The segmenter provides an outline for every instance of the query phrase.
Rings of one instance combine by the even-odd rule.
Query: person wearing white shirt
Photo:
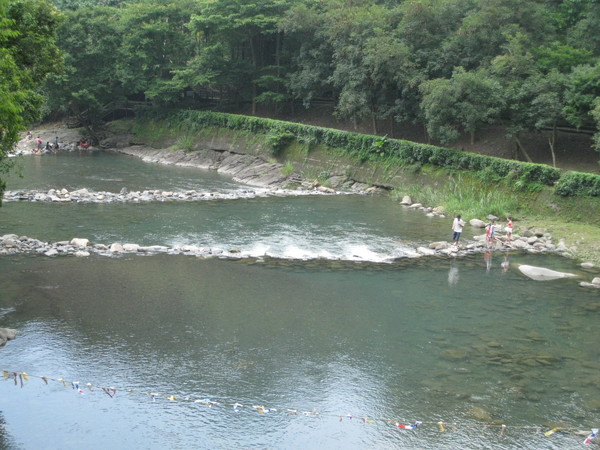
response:
[[[457,215],[454,219],[452,224],[453,236],[454,245],[458,246],[458,244],[465,222],[461,219],[461,215]]]

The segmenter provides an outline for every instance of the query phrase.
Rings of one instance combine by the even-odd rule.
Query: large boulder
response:
[[[594,277],[591,283],[586,282],[582,282],[581,281],[580,286],[585,287],[590,287],[600,289],[600,277]]]
[[[530,278],[538,281],[542,281],[559,279],[564,278],[574,277],[578,276],[574,274],[556,271],[550,269],[539,267],[527,265],[519,265],[518,267],[521,272],[522,273]]]
[[[113,253],[120,253],[124,251],[123,245],[119,243],[112,243],[109,248],[109,251]]]
[[[516,239],[518,240],[511,241],[511,247],[517,249],[524,249],[528,247],[528,243],[525,241],[520,239]]]
[[[89,240],[84,238],[73,238],[70,242],[71,245],[82,248],[87,247],[89,243]]]
[[[485,228],[486,224],[485,222],[479,219],[473,218],[475,219],[471,219],[469,222],[470,225],[476,228]]]
[[[429,244],[429,248],[435,250],[440,250],[448,248],[450,245],[448,242],[444,241],[440,241],[436,242],[433,242]]]
[[[0,328],[0,346],[2,346],[9,340],[11,340],[15,338],[17,334],[17,330],[6,328]]]
[[[436,251],[433,249],[428,248],[424,247],[421,246],[416,249],[416,252],[421,255],[430,256],[432,256],[436,254]]]

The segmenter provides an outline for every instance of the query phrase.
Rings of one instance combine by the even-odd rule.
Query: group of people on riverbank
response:
[[[31,131],[28,131],[26,135],[26,141],[34,141],[34,145],[31,151],[34,154],[49,154],[56,153],[62,146],[59,142],[58,135],[51,141],[47,141],[44,145],[44,141],[41,136],[34,137]],[[75,148],[80,151],[85,151],[90,150],[91,142],[88,138],[80,139]],[[67,147],[74,147],[67,144]]]
[[[461,234],[465,225],[465,223],[462,219],[460,214],[454,218],[452,226],[453,236],[453,242],[455,246],[458,246]],[[488,247],[492,246],[494,242],[497,225],[495,223],[495,219],[490,219],[490,222],[485,226],[486,232],[486,242]],[[510,242],[512,238],[513,226],[512,218],[510,216],[506,218],[506,224],[505,229],[507,242]]]
[[[46,144],[44,146],[42,138],[38,135],[35,139],[35,147],[33,147],[32,151],[34,154],[49,153],[56,153],[60,147],[58,137],[57,135],[52,142],[46,140]],[[31,131],[27,131],[27,139],[32,141],[33,137]]]

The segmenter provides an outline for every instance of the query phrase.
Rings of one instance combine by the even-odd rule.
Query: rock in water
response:
[[[578,276],[574,274],[556,271],[550,269],[539,267],[527,265],[519,265],[519,270],[525,275],[532,279],[539,281],[553,280],[558,279]]]
[[[89,243],[89,241],[88,239],[78,238],[73,238],[70,242],[70,244],[76,247],[87,247]]]
[[[16,337],[17,331],[13,329],[5,328],[0,328],[0,346],[3,346],[8,340],[12,340]]]

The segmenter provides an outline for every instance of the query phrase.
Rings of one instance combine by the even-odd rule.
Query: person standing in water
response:
[[[513,224],[511,216],[507,217],[507,222],[506,229],[505,227],[507,241],[511,241],[512,238]]]
[[[454,245],[458,246],[459,241],[465,222],[461,219],[461,215],[457,215],[454,219],[452,224],[453,236]]]
[[[495,234],[495,222],[492,218],[486,228],[486,239],[488,247],[492,245],[494,240]]]

